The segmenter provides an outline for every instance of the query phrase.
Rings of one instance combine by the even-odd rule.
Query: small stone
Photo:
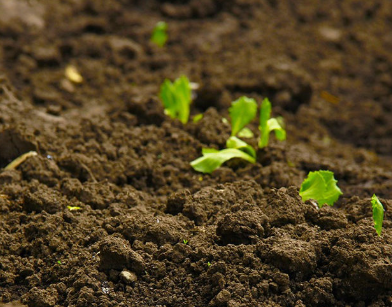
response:
[[[342,32],[339,30],[335,28],[327,27],[323,27],[319,29],[319,31],[320,35],[326,40],[334,43],[339,42],[342,36]]]
[[[128,284],[129,284],[133,283],[137,281],[137,275],[135,273],[125,270],[123,270],[120,274],[120,276],[121,280]]]

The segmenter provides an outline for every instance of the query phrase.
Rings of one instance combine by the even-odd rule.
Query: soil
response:
[[[268,306],[392,306],[392,218],[389,212],[392,202],[392,4],[389,0],[358,1],[220,0],[161,1],[156,0],[0,0],[0,227],[0,302],[15,302],[34,307],[71,306],[225,306],[229,307]],[[258,151],[257,164],[236,160],[230,161],[210,175],[196,173],[188,163],[200,156],[202,147],[223,148],[231,128],[221,120],[227,116],[230,103],[242,95],[253,97],[259,102],[266,96],[272,101],[274,115],[285,118],[288,137],[286,142],[278,142],[272,137],[269,147]],[[158,96],[159,86],[165,78],[173,79],[185,74],[199,85],[191,110],[192,115],[205,113],[201,121],[184,125],[165,116]],[[334,207],[315,208],[310,200],[303,203],[297,191],[308,172],[321,169],[332,170],[344,194]],[[375,192],[386,209],[382,236],[377,236],[373,226],[370,198]],[[149,41],[153,27],[161,19],[169,24],[169,39],[166,47],[160,48]],[[71,83],[63,74],[68,65],[76,66],[85,80],[80,84]],[[32,150],[39,152],[13,170],[4,170],[5,166],[20,155]],[[82,209],[70,211],[67,206],[76,206]],[[258,135],[255,121],[250,128]],[[258,141],[254,138],[248,142],[255,146]]]

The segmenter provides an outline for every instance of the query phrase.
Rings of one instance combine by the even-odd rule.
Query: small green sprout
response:
[[[67,208],[71,211],[81,210],[83,208],[76,206],[67,206]]]
[[[228,148],[239,149],[250,155],[251,157],[255,159],[256,157],[256,152],[253,147],[248,144],[245,142],[234,136],[231,136],[226,142],[226,147]]]
[[[238,137],[246,138],[250,138],[254,137],[253,131],[246,127],[245,127],[238,132]]]
[[[194,116],[193,117],[193,123],[197,123],[198,122],[203,118],[203,115],[204,114],[200,113]]]
[[[232,129],[231,136],[235,136],[248,124],[255,118],[257,111],[257,105],[256,101],[252,98],[247,97],[243,96],[237,100],[233,102],[231,108],[230,106],[229,112],[231,120]]]
[[[222,118],[222,123],[229,125],[229,121],[225,118]]]
[[[382,204],[379,200],[375,194],[372,197],[371,201],[372,205],[373,213],[374,226],[378,236],[381,236],[382,226],[384,215],[384,208]]]
[[[62,265],[62,263],[59,259],[57,262],[57,264]]]
[[[303,201],[311,199],[316,200],[318,203],[319,209],[325,204],[332,206],[337,201],[339,197],[343,194],[340,189],[336,184],[338,180],[335,180],[333,172],[330,171],[320,170],[321,171],[309,172],[308,176],[303,182],[300,189],[299,193]]]
[[[189,118],[191,98],[191,89],[189,81],[186,76],[181,76],[172,83],[170,80],[166,79],[161,86],[160,91],[160,97],[163,103],[165,109],[165,113],[171,117],[179,119],[183,124],[187,123]]]
[[[212,173],[216,169],[220,167],[223,163],[231,159],[236,158],[240,158],[252,163],[256,163],[256,155],[255,151],[251,146],[246,143],[235,137],[230,137],[226,143],[226,149],[220,150],[205,148],[202,149],[202,156],[195,160],[190,163],[193,168],[197,171],[204,173]]]
[[[211,263],[209,262],[207,262],[207,266],[210,267],[211,265]]]
[[[163,47],[167,41],[168,37],[167,33],[167,29],[168,27],[166,22],[160,21],[155,26],[151,37],[151,41],[160,47]]]
[[[243,129],[256,115],[257,111],[257,102],[253,99],[244,96],[233,102],[229,110],[232,129],[231,136],[226,143],[226,148],[219,151],[215,149],[202,148],[202,154],[203,156],[191,162],[191,166],[197,171],[205,173],[211,173],[227,161],[234,158],[240,158],[252,163],[256,163],[256,151],[249,145],[235,136],[235,135],[242,132],[249,135],[249,131]],[[222,117],[222,123],[229,123],[226,119]]]
[[[184,244],[188,244],[189,241],[185,239],[183,241]]]
[[[260,124],[259,128],[261,132],[259,143],[259,148],[267,147],[269,140],[269,136],[270,132],[275,131],[275,135],[278,140],[282,141],[286,139],[286,133],[285,129],[281,125],[282,120],[278,120],[277,118],[270,118],[271,112],[271,104],[267,97],[262,102],[260,113]]]

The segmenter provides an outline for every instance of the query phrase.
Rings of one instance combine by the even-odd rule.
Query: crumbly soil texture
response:
[[[308,306],[392,306],[392,186],[392,0],[333,0],[329,1],[211,0],[164,1],[160,0],[0,0],[0,302],[35,307],[70,306],[80,307],[117,306],[197,307]],[[228,110],[231,102],[243,95],[255,98],[259,104],[265,96],[273,102],[273,116],[283,116],[287,131],[287,140],[281,143],[272,136],[268,147],[257,151],[257,162],[253,164],[240,160],[229,161],[210,175],[198,173],[191,168],[190,162],[200,156],[202,147],[222,149],[230,133]],[[190,122],[185,125],[166,116],[158,96],[160,85],[166,77],[172,80],[184,74],[200,86],[194,93]],[[336,205],[319,208],[311,201],[302,202],[298,189],[310,170],[332,170],[343,193]],[[375,193],[386,208],[382,234],[378,236],[374,228],[370,198]],[[161,20],[168,22],[168,42],[162,49],[149,41],[153,28]],[[38,152],[14,169],[4,169],[11,161],[30,151]],[[78,84],[66,77],[65,70],[70,65],[75,66],[84,80]],[[246,141],[256,148],[258,128],[255,120],[249,127],[256,135]],[[195,123],[192,116],[203,112],[203,118]]]

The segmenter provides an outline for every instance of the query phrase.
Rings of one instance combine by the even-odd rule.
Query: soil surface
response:
[[[209,0],[166,1],[150,0],[0,0],[0,300],[4,304],[17,301],[32,307],[83,306],[217,306],[238,307],[261,306],[392,306],[392,201],[392,0],[333,0],[329,1]],[[200,156],[202,147],[223,148],[231,127],[223,122],[232,101],[242,95],[255,98],[259,104],[264,96],[272,100],[274,116],[283,116],[287,129],[288,141],[278,142],[272,137],[269,147],[258,151],[257,164],[232,160],[208,176],[195,172],[188,163]],[[199,84],[191,110],[192,115],[205,113],[201,121],[184,125],[167,117],[158,98],[159,87],[165,78],[174,79],[182,75]],[[334,207],[315,208],[310,201],[303,203],[297,191],[308,172],[322,169],[333,171],[344,194]],[[374,231],[370,198],[375,192],[386,209],[381,238]],[[161,19],[168,23],[169,40],[165,47],[159,48],[150,41],[152,30]],[[9,162],[29,151],[38,152],[12,171],[3,169]],[[74,65],[83,77],[83,83],[76,84],[67,79],[64,72],[68,65]],[[257,122],[250,126],[257,136]],[[248,141],[256,147],[257,138]],[[68,206],[81,207],[71,211]]]

